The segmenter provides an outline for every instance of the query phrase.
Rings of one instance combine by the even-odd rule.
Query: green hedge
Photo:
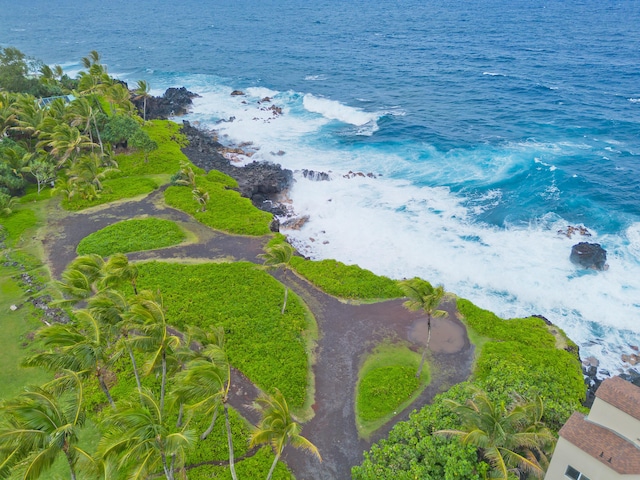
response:
[[[115,253],[125,253],[146,250],[150,250],[178,244],[185,239],[185,233],[178,225],[171,221],[157,218],[145,218],[122,221],[95,232],[84,238],[77,247],[77,253],[81,255],[95,253],[103,257],[109,256]]]
[[[241,196],[237,191],[228,189],[232,186],[237,185],[233,179],[220,173],[211,171],[207,176],[197,176],[197,185],[208,192],[209,200],[206,206],[206,211],[201,212],[201,206],[193,197],[192,188],[187,186],[171,186],[165,190],[165,200],[168,205],[183,211],[193,216],[200,222],[212,228],[236,234],[259,236],[270,233],[269,226],[273,218],[270,213],[257,209],[250,200]]]
[[[317,261],[307,260],[301,257],[293,257],[291,263],[292,267],[302,276],[327,293],[341,298],[365,300],[400,298],[404,296],[402,292],[397,285],[397,282],[386,277],[377,275],[356,265],[347,265],[335,260],[327,260]]]
[[[283,298],[283,286],[272,277],[252,264],[245,262],[188,265],[152,262],[139,264],[139,274],[138,285],[140,289],[160,290],[164,299],[169,323],[181,329],[190,324],[203,328],[222,325],[226,333],[226,348],[232,365],[240,370],[264,390],[271,391],[278,387],[293,407],[301,407],[305,400],[308,370],[308,363],[304,334],[307,327],[306,313],[302,302],[294,295],[290,295],[285,314],[280,314]]]

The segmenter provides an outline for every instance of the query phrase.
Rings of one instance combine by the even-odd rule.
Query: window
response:
[[[571,466],[568,466],[565,472],[565,476],[573,480],[590,480],[589,478]]]

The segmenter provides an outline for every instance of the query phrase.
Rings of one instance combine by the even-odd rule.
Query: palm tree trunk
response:
[[[431,334],[431,318],[429,314],[428,317],[428,336],[424,351],[423,352],[417,373],[416,374],[416,378],[420,378],[426,357],[429,346]]]
[[[134,354],[132,348],[131,350],[131,346],[127,343],[127,348],[132,364],[132,366],[137,385],[138,391],[140,393],[142,392],[141,383]]]
[[[163,350],[162,355],[162,375],[161,384],[160,407],[160,411],[164,413],[164,402],[166,386],[167,367],[166,358],[166,352],[167,351]]]
[[[238,480],[235,469],[235,464],[234,455],[232,434],[229,419],[228,411],[228,407],[226,401],[222,404],[224,405],[225,420],[227,433],[229,454],[229,464],[231,473],[233,480]]]
[[[104,155],[104,149],[100,134],[95,117],[94,115],[93,117],[94,125],[96,129],[97,134],[99,143],[101,150],[101,154]]]
[[[288,288],[285,284],[285,293],[283,306],[281,312],[282,316],[284,314],[286,307],[288,296]]]
[[[218,412],[218,408],[217,406],[212,416],[212,420],[208,428],[207,429],[200,437],[201,441],[206,439],[213,429],[217,418]]]
[[[167,480],[174,480],[173,473],[171,469],[167,466],[166,457],[165,453],[163,451],[161,454],[162,463],[165,474]]]
[[[70,471],[70,479],[72,480],[76,480],[76,477],[74,465],[73,461],[68,451],[64,451],[69,465]]]
[[[103,392],[106,396],[112,408],[116,409],[116,406],[111,395],[101,372],[98,372],[97,375],[100,386]]]
[[[277,453],[275,457],[271,467],[268,473],[267,479],[265,480],[270,480],[274,471],[278,461],[279,461],[280,455],[280,453]]]
[[[183,417],[184,411],[184,403],[182,402],[180,402],[179,412],[177,421],[176,423],[176,427],[179,428],[182,426]]]

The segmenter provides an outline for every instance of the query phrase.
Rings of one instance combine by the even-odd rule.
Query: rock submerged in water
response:
[[[580,242],[572,247],[570,258],[571,262],[584,268],[588,269],[603,270],[607,270],[608,266],[606,263],[606,250],[601,247],[601,245],[596,243]]]

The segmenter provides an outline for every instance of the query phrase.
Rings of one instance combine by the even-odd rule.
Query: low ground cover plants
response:
[[[249,199],[243,197],[236,191],[229,188],[237,184],[233,179],[215,170],[206,175],[197,175],[194,179],[196,185],[182,185],[170,186],[165,192],[165,200],[167,204],[191,215],[203,224],[215,229],[235,234],[257,236],[264,235],[270,233],[269,226],[273,218],[271,214],[255,208]],[[195,200],[193,191],[196,187],[203,190],[208,197],[203,210],[202,204]]]
[[[307,339],[305,335],[308,328],[309,319],[301,301],[294,295],[290,298],[284,316],[280,313],[282,298],[282,286],[272,277],[249,262],[213,263],[191,265],[157,262],[139,264],[139,289],[161,290],[171,324],[181,329],[190,324],[204,329],[219,325],[224,328],[227,341],[227,350],[231,364],[243,372],[254,382],[267,391],[277,387],[281,390],[293,408],[299,408],[304,404],[308,379]]]
[[[373,431],[401,411],[429,384],[429,369],[424,367],[420,378],[415,377],[420,361],[420,354],[412,351],[405,345],[399,344],[384,343],[377,346],[364,360],[359,372],[359,379],[356,389],[356,417],[357,425],[362,436],[366,438]]]
[[[185,239],[185,233],[177,224],[171,221],[157,218],[141,218],[122,221],[95,232],[84,238],[76,248],[79,255],[94,253],[106,258],[115,253],[126,253],[138,251],[156,249],[178,244]]]

